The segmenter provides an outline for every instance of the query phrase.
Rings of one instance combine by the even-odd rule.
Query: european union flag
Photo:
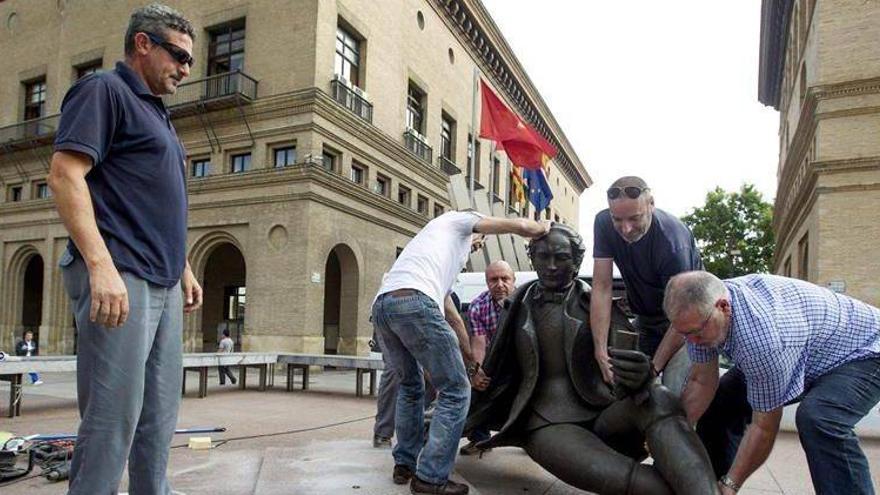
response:
[[[545,210],[549,205],[553,197],[553,194],[544,174],[544,170],[540,168],[536,170],[523,169],[523,178],[527,181],[529,193],[529,200],[538,212]]]

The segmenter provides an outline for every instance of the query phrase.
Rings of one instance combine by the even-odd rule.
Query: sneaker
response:
[[[409,467],[405,465],[395,465],[393,469],[393,482],[398,485],[402,485],[407,483],[412,479],[414,479],[414,471]]]
[[[477,441],[470,441],[469,443],[459,449],[459,454],[463,456],[477,455],[478,454],[482,455],[483,453],[491,451],[491,449],[483,449],[477,446]]]
[[[412,494],[452,495],[465,495],[469,493],[469,486],[465,484],[457,483],[451,480],[447,480],[444,484],[432,484],[421,480],[417,477],[413,477],[410,486],[410,490]]]
[[[38,380],[35,382],[33,382],[33,385],[36,386],[42,385],[44,382],[42,380]]]
[[[386,437],[378,435],[374,435],[373,440],[373,448],[386,448],[390,449],[392,446],[392,442],[390,437]]]

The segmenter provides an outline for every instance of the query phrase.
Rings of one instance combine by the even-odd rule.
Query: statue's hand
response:
[[[655,378],[650,360],[646,354],[635,350],[609,349],[611,367],[614,378],[614,384],[633,391],[639,390],[649,383]]]
[[[475,390],[481,391],[485,391],[488,387],[491,382],[491,380],[484,372],[482,368],[479,368],[476,372],[470,379],[472,386]]]

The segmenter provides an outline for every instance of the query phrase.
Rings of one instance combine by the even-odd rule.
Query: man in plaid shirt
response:
[[[515,288],[515,273],[507,262],[499,260],[490,263],[485,272],[486,282],[488,289],[475,298],[469,305],[468,314],[472,353],[476,362],[482,364],[489,346],[495,335],[503,301],[512,294]],[[470,443],[460,449],[460,455],[471,455],[477,452],[476,443],[488,439],[490,435],[487,428],[477,428],[469,436]]]
[[[718,482],[723,494],[733,494],[767,458],[773,446],[785,404],[799,402],[796,419],[799,436],[807,458],[814,487],[818,494],[874,494],[869,466],[852,428],[880,401],[880,309],[803,281],[770,275],[752,275],[721,281],[707,272],[687,272],[672,279],[667,286],[664,307],[675,329],[687,339],[689,355],[694,363],[682,400],[688,419],[694,422],[706,412],[716,393],[741,381],[745,386],[752,420],[740,442],[736,438],[730,448],[736,452],[726,468]],[[719,382],[718,355],[723,354],[736,365]],[[743,411],[735,404],[716,404],[722,408]],[[740,422],[734,415],[726,415],[729,420]],[[727,425],[715,423],[714,427],[724,429]]]

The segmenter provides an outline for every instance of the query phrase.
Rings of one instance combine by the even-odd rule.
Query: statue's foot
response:
[[[410,486],[410,490],[412,494],[447,495],[466,495],[469,491],[469,486],[465,484],[457,483],[451,480],[447,480],[444,484],[433,484],[420,480],[417,476],[412,479]]]

